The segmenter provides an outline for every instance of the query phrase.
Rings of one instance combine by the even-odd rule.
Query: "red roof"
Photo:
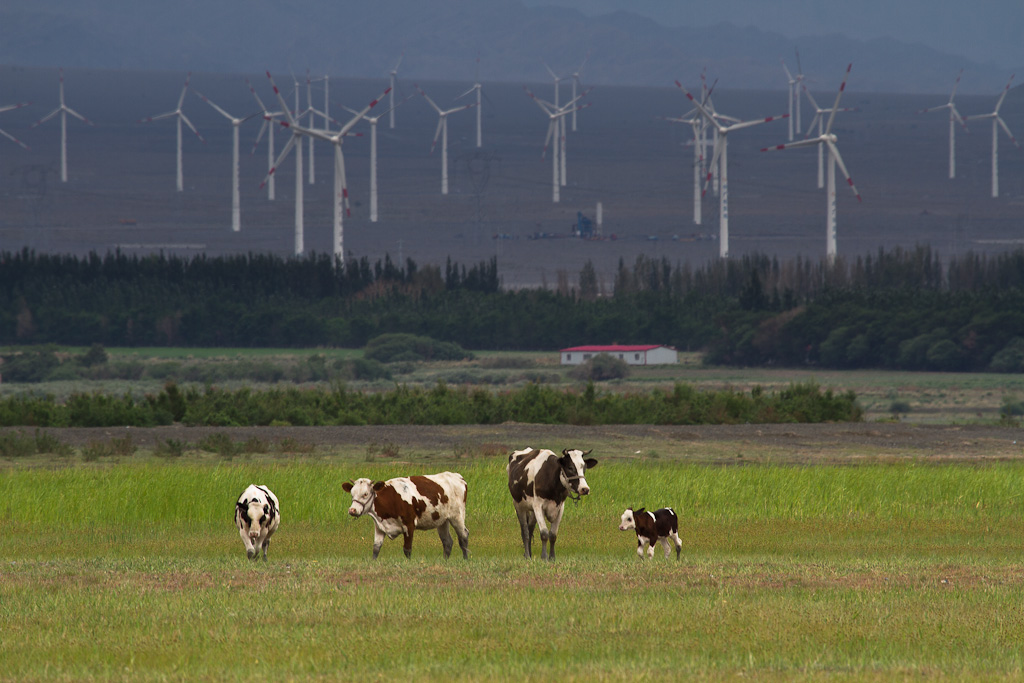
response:
[[[562,349],[562,352],[581,352],[604,353],[629,352],[642,352],[664,347],[662,345],[589,345],[585,346],[579,346]]]

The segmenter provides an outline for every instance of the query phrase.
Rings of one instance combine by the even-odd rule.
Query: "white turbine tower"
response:
[[[438,136],[442,135],[442,194],[448,194],[448,164],[447,143],[448,139],[447,118],[452,113],[470,108],[477,105],[472,103],[446,110],[442,110],[417,84],[415,86],[423,96],[439,115],[439,121],[431,147],[431,154],[437,145]]]
[[[762,151],[779,150],[790,148],[807,147],[814,145],[827,146],[829,153],[827,202],[826,245],[826,255],[829,262],[834,262],[836,254],[836,192],[835,171],[837,163],[854,194],[860,202],[861,198],[847,170],[836,145],[837,136],[831,132],[836,115],[839,110],[839,105],[852,65],[850,63],[845,73],[827,123],[822,134],[816,138],[807,139],[788,144],[782,144],[768,148],[763,148]]]
[[[0,128],[0,134],[18,145],[27,150],[31,148],[25,143],[4,130]],[[28,106],[31,102],[24,102],[11,105],[0,106],[0,113],[2,113]]]
[[[945,104],[920,110],[918,113],[925,113],[945,109],[949,109],[949,166],[948,177],[952,180],[955,176],[955,126],[958,122],[964,128],[965,132],[969,132],[963,117],[961,117],[954,104],[954,97],[964,69],[961,69],[956,79],[948,102]]]
[[[268,133],[267,162],[268,173],[273,168],[275,156],[274,132],[276,117],[284,115],[282,111],[271,111],[266,107],[250,82],[246,79],[252,94],[259,106],[263,121],[250,154],[254,154],[264,133]],[[275,177],[271,175],[267,182],[268,200],[275,201]]]
[[[711,111],[689,93],[678,80],[674,82],[694,104],[699,112],[718,134],[711,163],[712,170],[717,164],[719,175],[720,217],[720,227],[719,242],[721,258],[727,258],[729,254],[728,208],[728,134],[734,131],[773,121],[778,119],[790,117],[788,113],[777,116],[772,116],[754,120],[741,121],[727,125],[721,123]],[[709,170],[705,183],[705,188],[711,179],[713,171]]]
[[[370,142],[370,222],[378,222],[378,197],[377,150],[377,125],[381,118],[392,111],[390,108],[374,117],[367,116],[359,112],[348,107],[342,107],[347,111],[355,115],[359,115],[370,124],[371,129]],[[408,100],[412,96],[407,96],[404,100],[400,101],[399,105]]]
[[[457,100],[476,91],[476,148],[482,148],[482,88],[479,76],[479,55],[476,61],[476,72],[474,85],[462,94],[455,98]],[[392,97],[392,108],[394,106]]]
[[[693,219],[696,225],[702,225],[702,186],[701,181],[706,172],[706,159],[705,155],[706,147],[711,143],[707,140],[706,131],[708,127],[708,123],[697,109],[693,109],[682,117],[662,117],[666,120],[675,123],[683,123],[691,126],[693,133],[693,139],[686,144],[694,147],[693,178],[693,208],[694,212]],[[702,102],[706,108],[710,107],[710,95],[714,88],[714,83],[709,90],[702,74]]]
[[[826,114],[830,116],[834,115],[834,112],[840,111],[845,112],[856,111],[856,108],[821,108],[811,94],[806,85],[802,88],[815,110],[815,115],[812,120],[804,137],[809,137],[814,126],[817,122],[818,132],[818,138],[821,138],[824,133],[824,122]],[[824,145],[819,145],[817,149],[817,187],[820,188],[824,187]]]
[[[965,120],[981,120],[990,119],[992,123],[992,149],[991,166],[992,186],[991,195],[994,199],[999,196],[998,173],[998,131],[1001,127],[1014,145],[1021,148],[1005,122],[999,115],[1000,108],[1011,86],[1014,76],[1012,75],[998,100],[992,113],[968,116]]]
[[[334,146],[335,157],[333,247],[333,253],[336,259],[344,259],[343,238],[343,223],[345,215],[351,216],[349,202],[343,150],[342,149],[344,138],[359,121],[391,91],[389,87],[345,124],[336,132],[322,129],[306,128],[290,122],[281,124],[291,127],[299,133],[308,137],[313,137],[329,142]]]
[[[237,232],[241,231],[240,212],[239,163],[239,131],[240,125],[254,116],[259,115],[259,112],[240,118],[231,115],[200,92],[194,91],[198,97],[209,105],[229,121],[232,127],[232,231]]]
[[[178,192],[183,191],[182,135],[182,123],[184,122],[200,140],[206,142],[182,110],[185,97],[189,87],[191,73],[188,73],[175,110],[142,119],[139,122],[150,122],[175,117],[177,126],[177,163],[176,186]]]
[[[542,154],[542,159],[546,154],[548,145],[553,142],[552,166],[553,178],[553,188],[552,201],[557,204],[560,200],[560,186],[564,184],[565,152],[564,138],[560,140],[565,117],[573,111],[587,107],[591,104],[581,105],[575,103],[590,91],[585,91],[566,104],[558,107],[535,96],[529,89],[524,87],[526,92],[549,118],[549,124]]]
[[[261,184],[261,188],[272,178],[277,168],[293,147],[296,151],[295,198],[294,252],[297,256],[302,254],[304,250],[304,221],[303,170],[301,133],[296,124],[295,118],[287,106],[269,71],[266,71],[267,75],[287,121],[280,124],[291,129],[292,135],[284,147]]]
[[[77,118],[90,126],[94,125],[91,121],[66,105],[64,94],[64,78],[62,67],[59,71],[59,104],[57,108],[33,124],[32,127],[36,127],[60,114],[61,118],[61,182],[67,182],[67,134],[66,121],[67,113]]]
[[[395,118],[394,111],[396,107],[394,99],[395,95],[396,81],[398,69],[404,57],[404,53],[402,53],[399,58],[394,67],[390,72],[390,91],[389,128],[394,130],[395,124]]]

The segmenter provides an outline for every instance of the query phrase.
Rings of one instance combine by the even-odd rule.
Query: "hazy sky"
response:
[[[647,16],[667,26],[699,26],[728,22],[743,26],[750,25],[792,38],[808,35],[843,33],[852,38],[869,39],[888,36],[905,42],[919,42],[946,53],[961,55],[982,63],[989,62],[1012,68],[1024,65],[1024,0],[708,0],[700,3],[689,0],[522,0],[528,5],[556,5],[575,8],[586,14],[601,14],[621,9]]]

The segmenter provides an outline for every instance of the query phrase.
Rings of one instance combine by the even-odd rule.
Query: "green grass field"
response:
[[[718,680],[740,676],[771,680],[1020,679],[1023,675],[1024,600],[1022,462],[934,464],[908,459],[863,464],[717,465],[671,458],[605,461],[588,475],[593,495],[567,507],[553,564],[524,560],[500,454],[442,463],[420,459],[385,465],[350,456],[324,455],[209,462],[191,456],[168,462],[77,463],[35,460],[0,469],[0,680],[485,679]],[[469,482],[470,561],[443,559],[435,532],[417,532],[411,562],[403,558],[400,539],[386,541],[379,561],[371,561],[372,521],[347,518],[350,499],[339,486],[346,479],[447,470],[459,470]],[[281,499],[282,523],[265,564],[248,562],[232,520],[234,499],[248,483],[267,483]],[[627,505],[673,506],[680,515],[683,559],[638,561],[634,533],[617,531],[619,515]]]

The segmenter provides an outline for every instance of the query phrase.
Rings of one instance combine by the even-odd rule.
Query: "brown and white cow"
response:
[[[624,531],[631,529],[636,530],[638,544],[637,553],[640,558],[644,559],[645,553],[652,558],[654,553],[654,547],[659,540],[663,545],[666,558],[670,557],[670,550],[669,539],[671,539],[676,549],[677,560],[679,560],[682,544],[678,534],[678,518],[675,512],[670,508],[664,508],[651,512],[641,508],[634,510],[628,507],[622,514],[620,521],[619,530]]]
[[[262,559],[266,562],[270,538],[280,525],[280,507],[277,497],[264,485],[249,485],[236,501],[235,522],[246,549],[248,559],[257,560],[262,550]]]
[[[451,471],[432,475],[393,478],[386,481],[372,481],[366,477],[343,483],[342,488],[353,496],[349,512],[352,517],[359,517],[366,513],[374,520],[375,528],[373,559],[377,558],[385,537],[393,538],[404,534],[404,555],[410,558],[414,530],[437,529],[442,543],[445,557],[449,558],[453,545],[449,525],[455,529],[464,558],[468,559],[468,531],[465,524],[467,484],[460,474]]]
[[[586,470],[597,465],[597,459],[585,457],[592,452],[575,449],[563,449],[561,458],[551,450],[527,448],[512,453],[507,464],[508,484],[520,526],[526,558],[530,558],[533,534],[536,526],[540,526],[541,544],[541,559],[554,560],[558,529],[564,512],[564,500],[570,496],[578,497],[589,494],[590,488],[585,477]]]

